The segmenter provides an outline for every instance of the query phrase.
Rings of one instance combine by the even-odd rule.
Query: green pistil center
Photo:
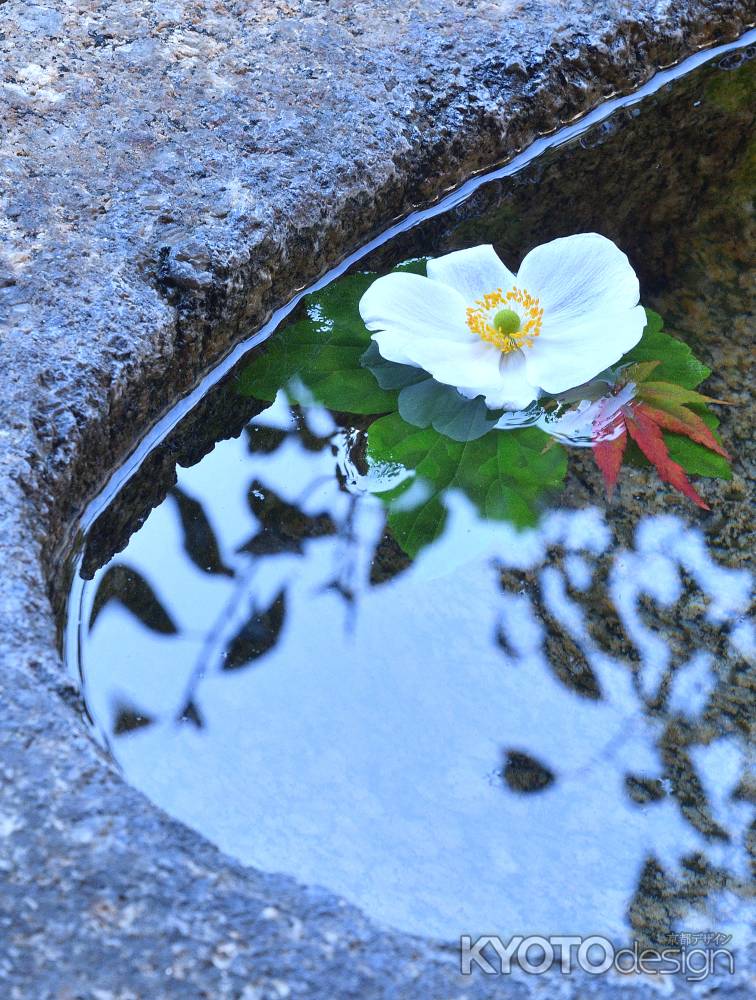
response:
[[[504,308],[497,312],[493,318],[493,326],[497,331],[506,336],[510,336],[516,333],[520,329],[521,323],[520,317],[514,310]]]

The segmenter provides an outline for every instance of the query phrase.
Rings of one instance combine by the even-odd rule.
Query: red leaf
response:
[[[660,426],[653,421],[638,404],[632,402],[627,408],[625,421],[628,432],[643,453],[656,469],[661,479],[667,482],[690,499],[700,507],[706,510],[710,509],[690,483],[682,467],[670,458],[665,444]]]
[[[627,439],[624,416],[620,411],[614,417],[609,424],[603,423],[600,414],[593,424],[592,450],[595,460],[602,474],[606,486],[608,498],[611,499],[622,463]]]
[[[646,416],[659,426],[670,432],[686,436],[692,440],[710,449],[728,460],[730,456],[714,436],[711,430],[698,415],[682,406],[675,408],[674,414],[665,410],[661,410],[644,403],[636,403],[636,409],[642,409]]]

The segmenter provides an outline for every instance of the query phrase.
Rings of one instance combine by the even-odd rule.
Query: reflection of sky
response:
[[[641,808],[625,794],[625,773],[657,777],[663,772],[656,747],[662,724],[643,712],[629,669],[593,646],[580,607],[568,596],[562,571],[543,562],[548,545],[560,543],[567,552],[565,571],[574,588],[588,589],[594,558],[612,544],[609,532],[597,511],[554,512],[537,532],[518,536],[503,525],[481,524],[462,497],[452,498],[449,530],[409,570],[377,588],[367,584],[373,547],[383,530],[381,501],[368,497],[356,504],[355,543],[337,535],[305,541],[303,555],[278,555],[250,561],[234,553],[258,528],[245,497],[253,478],[312,515],[326,511],[343,524],[351,499],[337,488],[332,451],[308,452],[292,437],[271,454],[248,455],[244,439],[222,442],[198,466],[180,471],[180,488],[202,502],[226,561],[247,583],[201,573],[185,555],[175,500],[155,510],[118,559],[142,573],[179,626],[178,636],[153,634],[115,601],[105,606],[85,647],[86,702],[99,725],[109,733],[116,703],[135,705],[158,719],[156,724],[110,741],[128,779],[168,812],[199,830],[240,860],[340,892],[377,918],[409,931],[453,938],[462,933],[627,933],[625,916],[644,861],[651,853],[675,873],[684,854],[713,849],[682,815],[673,796]],[[636,610],[639,593],[650,593],[662,604],[674,604],[680,596],[679,564],[712,586],[711,620],[723,626],[739,619],[749,591],[746,575],[714,566],[698,534],[671,517],[643,521],[634,552],[617,552],[608,584],[625,627],[642,653],[641,691],[647,696],[657,689],[671,658],[663,636],[650,630]],[[595,702],[577,695],[556,678],[543,651],[544,631],[527,594],[503,592],[498,567],[540,567],[540,595],[552,615],[585,651],[605,697]],[[696,749],[694,759],[718,821],[738,835],[711,859],[742,872],[744,808],[729,798],[742,772],[743,754],[730,737]],[[250,667],[223,675],[217,667],[224,646],[255,605],[268,605],[285,585],[288,611],[278,644]],[[676,712],[699,714],[716,682],[716,666],[703,650],[676,674],[670,698]],[[525,751],[552,770],[557,780],[542,792],[516,795],[499,777],[503,748]],[[190,677],[200,657],[212,664],[195,692],[205,729],[174,722]],[[328,583],[347,578],[356,595],[356,611]],[[84,592],[86,621],[98,580]],[[495,640],[499,628],[507,638],[507,651]]]

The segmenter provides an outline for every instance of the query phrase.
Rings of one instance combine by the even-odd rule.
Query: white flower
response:
[[[490,408],[522,409],[544,392],[555,395],[586,382],[617,361],[640,340],[646,321],[645,312],[639,304],[639,282],[625,254],[606,237],[590,233],[557,239],[528,252],[516,276],[509,271],[489,244],[459,251],[427,262],[427,277],[399,271],[376,279],[361,299],[360,312],[384,359],[422,368],[438,381],[452,386],[467,398],[482,395]]]

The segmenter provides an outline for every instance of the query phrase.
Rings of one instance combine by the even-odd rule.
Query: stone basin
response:
[[[3,717],[0,729],[2,868],[0,975],[10,997],[367,997],[526,996],[539,982],[461,978],[453,945],[387,930],[332,894],[239,865],[128,787],[85,729],[78,693],[60,666],[53,608],[61,603],[65,564],[84,507],[143,435],[243,336],[262,326],[275,308],[398,216],[430,202],[475,172],[505,160],[537,138],[702,47],[735,38],[748,25],[746,3],[517,4],[371,4],[145,5],[91,9],[83,2],[63,11],[7,2],[0,47],[6,59],[0,318],[2,322],[2,543],[6,558],[0,593]],[[590,979],[573,985],[577,995],[625,995],[629,986]],[[747,995],[737,979],[724,984],[721,995]]]

